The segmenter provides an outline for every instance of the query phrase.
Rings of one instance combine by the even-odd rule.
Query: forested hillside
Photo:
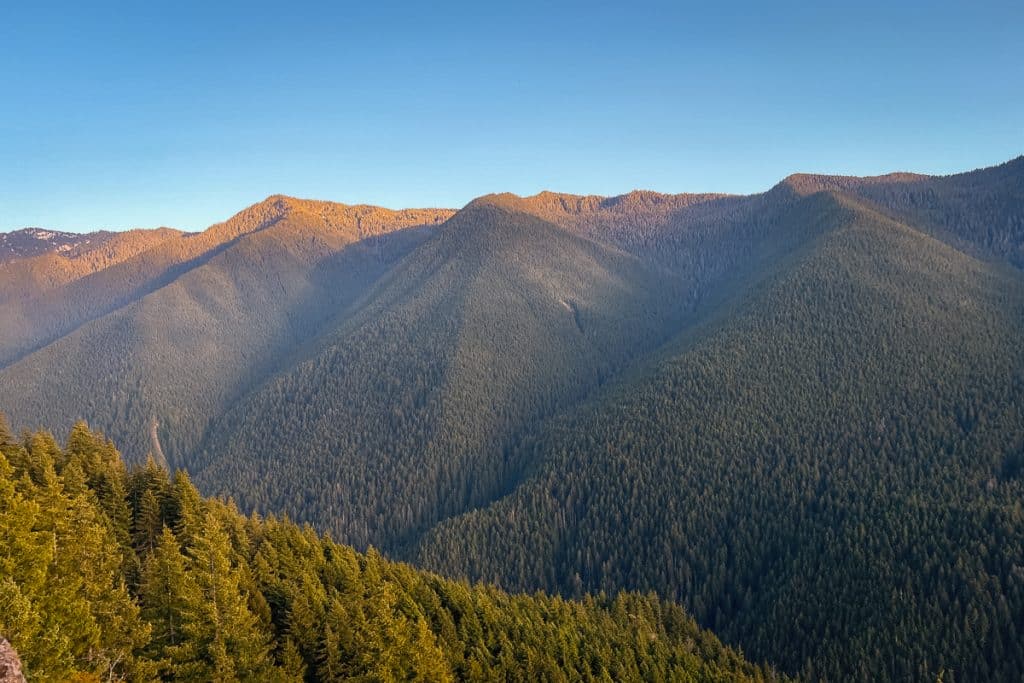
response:
[[[419,244],[446,212],[386,210],[273,197],[214,229],[236,237],[160,288],[94,320],[0,371],[0,395],[20,397],[3,405],[13,422],[26,426],[41,413],[63,430],[83,416],[118,439],[138,459],[150,450],[163,452],[174,466],[187,463],[185,456],[193,451],[212,417],[222,414],[245,390],[287,358],[292,350],[346,310],[393,262]],[[82,297],[96,297],[94,278],[109,278],[125,289],[119,270],[130,267],[140,277],[151,278],[153,262],[169,257],[165,246],[76,282]],[[44,295],[72,309],[74,301],[65,286]],[[31,310],[32,299],[18,298],[10,303]],[[180,239],[213,242],[217,237],[204,234]]]
[[[195,236],[169,231],[105,240],[103,248],[14,259],[0,266],[0,405],[19,429],[45,424],[66,431],[80,417],[111,435],[136,465],[151,451],[158,463],[185,469],[207,495],[232,496],[244,514],[287,515],[363,552],[370,547],[446,575],[485,580],[515,591],[544,590],[567,597],[634,589],[676,601],[729,644],[788,673],[829,680],[1017,680],[1024,675],[1024,274],[1024,157],[999,166],[941,178],[902,173],[866,178],[795,174],[760,195],[630,193],[616,197],[488,194],[459,210],[390,210],[272,197]],[[313,643],[295,641],[308,667],[320,666]],[[250,540],[271,527],[241,521]]]
[[[785,670],[835,680],[1013,680],[1024,674],[1021,636],[1024,593],[1021,455],[1024,444],[1024,282],[1012,268],[985,265],[933,239],[837,197],[817,195],[832,204],[836,228],[816,240],[747,298],[731,302],[718,320],[683,338],[643,375],[612,387],[601,398],[520,444],[540,465],[509,496],[488,507],[442,524],[421,542],[414,561],[444,572],[494,580],[511,589],[543,587],[572,595],[613,586],[652,591],[683,602],[700,622],[758,658],[769,658]]]
[[[311,521],[356,545],[395,545],[439,520],[499,496],[520,466],[505,454],[510,439],[607,380],[633,356],[657,346],[675,331],[686,313],[685,294],[678,279],[649,267],[624,252],[575,236],[537,218],[482,201],[462,211],[381,281],[357,313],[314,343],[308,356],[255,391],[214,426],[195,477],[207,490],[233,494],[245,508],[284,511],[298,519]]]
[[[832,213],[821,201],[784,192],[756,199],[763,211],[728,217],[692,240],[705,242],[699,258],[658,261],[641,249],[633,255],[537,217],[529,201],[502,195],[477,199],[442,226],[437,235],[384,276],[353,315],[304,348],[308,354],[240,400],[226,416],[212,423],[201,456],[188,462],[201,487],[234,496],[247,509],[287,511],[293,518],[314,523],[359,548],[371,544],[396,552],[436,522],[503,496],[533,464],[534,454],[513,446],[555,415],[568,410],[680,332],[716,312],[716,304],[735,289],[752,285],[786,255],[831,226]],[[632,214],[636,225],[664,220],[657,200]],[[656,229],[658,242],[668,254],[679,224]],[[331,486],[319,485],[327,472]]]
[[[76,280],[129,259],[163,242],[181,236],[181,232],[167,228],[152,230],[132,230],[121,232],[98,232],[83,234],[63,233],[41,230],[24,230],[0,235],[0,304],[25,299],[35,300],[43,292],[66,285]]]
[[[984,257],[1006,260],[1024,268],[1024,155],[998,166],[949,176],[928,176],[900,173],[868,178],[798,174],[786,179],[783,184],[801,195],[830,189],[849,193],[891,216],[908,223],[958,247]]]
[[[225,222],[212,226],[202,233],[190,234],[141,231],[136,235],[126,233],[118,239],[128,245],[119,257],[106,262],[88,258],[74,259],[75,275],[61,286],[31,289],[0,303],[0,317],[11,323],[0,329],[0,364],[5,365],[101,316],[137,301],[148,294],[174,282],[234,246],[244,246],[245,238],[275,228],[306,226],[306,237],[315,243],[292,247],[316,252],[389,233],[397,228],[440,222],[452,213],[445,210],[421,210],[391,211],[372,207],[299,200],[275,195],[240,212]],[[21,268],[25,262],[16,260],[9,266]],[[0,267],[0,283],[9,278]]]
[[[680,608],[652,597],[630,594],[571,601],[542,595],[512,596],[487,586],[453,582],[385,560],[374,551],[363,555],[286,521],[243,517],[230,503],[202,498],[182,471],[172,476],[154,464],[126,469],[112,443],[76,424],[63,448],[45,431],[13,438],[0,417],[0,632],[16,649],[31,681],[170,680],[211,681],[446,681],[450,680],[595,681],[709,681],[776,680],[771,671],[751,665],[697,626]]]

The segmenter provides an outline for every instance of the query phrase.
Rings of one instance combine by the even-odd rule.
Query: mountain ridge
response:
[[[0,315],[13,329],[0,330],[0,407],[20,426],[38,419],[65,430],[80,416],[111,435],[136,463],[160,446],[171,466],[188,469],[205,492],[232,496],[245,512],[286,514],[359,548],[373,547],[439,571],[527,591],[542,589],[575,596],[594,591],[652,590],[683,603],[702,623],[755,657],[810,679],[907,680],[1013,679],[1024,667],[1014,615],[1024,604],[1014,556],[1024,545],[1014,496],[1023,496],[1024,400],[1024,157],[995,167],[940,177],[898,173],[868,178],[796,174],[755,195],[629,193],[611,198],[557,193],[484,195],[459,210],[389,210],[273,195],[201,233],[158,240],[151,248],[69,283],[24,294],[0,277]],[[4,363],[2,353],[34,339],[39,345]]]
[[[1021,389],[1024,283],[1018,270],[993,268],[924,233],[860,209],[844,196],[832,194],[821,197],[843,209],[842,225],[814,239],[799,259],[755,288],[741,307],[657,362],[649,378],[613,385],[578,410],[547,425],[558,437],[536,436],[521,447],[541,454],[541,464],[505,498],[447,521],[428,533],[408,559],[446,573],[501,583],[513,591],[541,586],[569,594],[626,586],[675,596],[728,642],[740,642],[752,657],[768,656],[784,670],[812,678],[928,677],[922,661],[948,651],[947,669],[972,672],[967,678],[1003,677],[989,648],[1013,641],[1014,626],[996,612],[998,600],[966,578],[973,572],[1015,585],[1003,563],[1020,547],[1019,529],[1009,521],[998,524],[1006,548],[990,548],[955,576],[969,606],[991,616],[985,638],[963,642],[939,615],[953,606],[929,601],[920,583],[900,601],[903,617],[886,607],[887,622],[907,636],[929,632],[916,621],[936,624],[938,646],[893,670],[859,656],[891,642],[841,630],[862,622],[855,595],[837,592],[861,585],[861,599],[888,605],[891,568],[862,561],[864,577],[832,585],[824,581],[815,552],[796,548],[834,547],[835,558],[859,554],[855,536],[830,537],[850,525],[866,534],[872,547],[885,548],[885,537],[898,537],[915,564],[896,573],[904,578],[937,562],[897,520],[873,518],[888,504],[887,487],[897,487],[899,499],[926,496],[931,506],[950,496],[954,506],[980,506],[989,512],[961,513],[972,531],[938,530],[930,520],[925,541],[951,551],[982,530],[989,515],[1010,515],[1018,480],[997,480],[1021,435],[1009,397]],[[930,395],[954,415],[980,413],[977,437],[947,426],[931,427],[913,407]],[[882,391],[876,403],[864,403],[850,378],[869,371],[877,376],[868,385]],[[929,442],[921,452],[900,443],[915,433]],[[797,644],[792,626],[803,619],[807,643]],[[823,434],[801,426],[818,414]],[[893,277],[902,282],[897,301],[888,297]],[[984,498],[992,486],[1007,486],[994,502]],[[942,359],[940,369],[921,367],[922,359]],[[864,423],[864,445],[848,434]],[[987,390],[1006,402],[980,401]],[[857,455],[858,465],[848,464],[844,448]],[[830,572],[851,572],[837,560]],[[865,461],[874,448],[886,457]],[[931,389],[940,381],[957,388]],[[791,526],[794,514],[807,528]],[[816,444],[809,453],[801,438]],[[929,465],[932,452],[942,464]],[[780,618],[781,605],[793,614]],[[813,303],[824,295],[830,305]]]
[[[35,382],[45,367],[62,367],[81,382],[72,399],[53,401],[53,406],[65,406],[60,425],[84,416],[119,436],[137,459],[152,445],[148,426],[154,418],[161,423],[161,440],[170,460],[181,447],[166,431],[182,420],[190,425],[183,433],[197,437],[208,410],[195,407],[210,399],[219,405],[249,384],[251,375],[272,370],[277,353],[314,328],[388,268],[388,260],[420,243],[422,236],[400,234],[402,225],[438,217],[433,213],[397,213],[389,225],[378,212],[316,204],[295,212],[274,197],[242,217],[257,228],[223,243],[200,262],[173,274],[168,281],[96,317],[15,362],[0,373],[0,380],[12,393],[25,386],[37,387],[31,396],[24,394],[20,404],[6,407],[13,420],[27,419],[34,399],[48,392],[61,393],[58,378]],[[221,380],[201,389],[203,381],[212,376]],[[81,389],[105,387],[100,396]],[[99,418],[100,400],[110,404]],[[372,237],[358,238],[359,229]],[[125,434],[124,424],[135,425]],[[163,406],[154,415],[152,405]],[[103,361],[86,363],[88,357]]]
[[[115,310],[172,282],[183,273],[201,265],[245,235],[258,232],[283,222],[301,232],[301,217],[318,221],[333,244],[341,239],[356,241],[360,232],[377,237],[388,232],[388,225],[406,225],[436,222],[449,214],[448,210],[378,210],[373,207],[337,205],[329,202],[312,202],[274,195],[199,233],[179,233],[108,267],[88,273],[54,288],[40,289],[25,281],[16,280],[7,287],[15,292],[0,303],[0,315],[18,323],[0,331],[0,366],[6,365],[86,322]]]
[[[452,500],[438,504],[453,510],[499,486],[502,476],[468,475],[477,468],[491,469],[488,445],[504,431],[511,414],[527,420],[538,410],[526,401],[550,402],[549,394],[568,401],[567,380],[590,386],[624,353],[604,337],[632,339],[645,345],[658,338],[663,325],[674,325],[664,303],[649,320],[641,316],[672,281],[645,268],[634,256],[566,232],[537,218],[478,203],[463,210],[377,284],[370,300],[308,358],[295,365],[291,375],[278,376],[248,403],[236,405],[234,420],[245,435],[223,429],[208,450],[219,455],[196,473],[203,482],[232,479],[251,450],[244,444],[260,442],[272,449],[286,436],[272,425],[249,420],[274,404],[317,433],[314,447],[295,457],[331,457],[332,468],[350,468],[343,478],[356,488],[362,453],[383,451],[383,444],[361,440],[375,433],[374,421],[390,410],[403,413],[389,430],[414,440],[401,440],[402,461],[383,454],[374,467],[409,467],[408,455],[422,442],[422,476],[455,478],[437,491]],[[293,491],[308,470],[298,469],[257,477],[246,500],[258,500],[264,487],[258,479],[286,482]],[[331,490],[321,490],[325,507],[372,504],[373,496],[339,500]],[[542,348],[552,355],[543,374],[532,368],[523,349]],[[382,513],[396,537],[423,523]],[[416,390],[404,390],[397,382],[402,372],[417,373]],[[608,316],[611,309],[635,323],[635,329],[623,327]],[[378,354],[379,338],[400,346]],[[361,532],[347,538],[362,546],[369,538]],[[344,396],[366,396],[366,405],[354,405]],[[225,442],[232,442],[237,456],[223,457]],[[640,312],[629,311],[629,301],[644,305]],[[430,436],[438,424],[448,425],[437,436]],[[225,467],[232,468],[232,475],[212,474]],[[425,462],[437,457],[436,472]],[[262,461],[256,466],[273,468],[273,461]],[[342,433],[333,426],[341,421],[347,426]],[[374,388],[384,382],[380,401]],[[459,461],[468,469],[451,471]]]

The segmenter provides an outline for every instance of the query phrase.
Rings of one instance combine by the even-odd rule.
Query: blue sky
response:
[[[0,231],[35,225],[64,230],[168,226],[196,231],[274,193],[388,206],[459,206],[492,190],[531,194],[542,189],[611,195],[631,190],[756,192],[795,171],[872,174],[895,170],[946,173],[999,163],[1024,152],[1024,3],[998,3],[691,3],[416,3],[184,2],[80,3],[8,2],[0,10]]]

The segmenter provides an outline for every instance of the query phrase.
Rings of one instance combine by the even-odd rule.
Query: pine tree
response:
[[[208,513],[200,520],[201,532],[194,539],[187,571],[196,579],[198,601],[188,606],[189,615],[183,625],[184,635],[197,656],[188,672],[210,680],[258,679],[270,674],[269,635],[262,631],[258,619],[249,609],[247,597],[241,589],[242,578],[238,569],[232,566],[230,542],[220,523],[213,514]]]
[[[121,550],[107,521],[87,495],[80,495],[64,500],[58,488],[44,494],[47,525],[55,533],[56,551],[50,570],[50,585],[46,593],[47,612],[60,622],[53,625],[71,638],[77,667],[104,677],[122,674],[138,664],[133,653],[148,642],[150,628],[140,617],[138,607],[127,590],[124,579],[125,568]]]
[[[119,454],[112,443],[101,436],[92,432],[84,421],[79,420],[71,430],[65,456],[60,456],[68,462],[78,462],[82,468],[89,486],[112,523],[112,527],[122,548],[128,550],[130,543],[130,527],[131,511],[127,503],[126,474],[124,466]],[[64,468],[64,462],[56,461],[58,469]]]
[[[46,616],[39,601],[47,589],[47,582],[55,548],[53,533],[36,528],[40,510],[39,505],[24,498],[16,489],[13,477],[14,473],[0,446],[0,632],[14,644],[26,666],[38,675],[56,677],[71,670],[70,644],[63,635],[45,631]]]
[[[13,443],[13,439],[6,416],[3,412],[0,412],[0,447]]]
[[[277,655],[277,661],[279,662],[283,679],[300,682],[305,679],[307,669],[306,664],[295,642],[292,638],[285,636],[282,644]]]
[[[133,542],[135,547],[145,553],[151,553],[161,539],[163,529],[169,532],[163,524],[160,504],[152,490],[146,489],[141,495],[138,508],[133,521]]]
[[[182,546],[186,553],[190,553],[202,525],[203,505],[199,493],[184,470],[179,470],[174,473],[172,482],[170,499],[172,506],[173,529]]]
[[[26,472],[32,481],[38,485],[44,485],[48,482],[52,482],[55,478],[55,464],[63,459],[60,447],[50,433],[40,431],[31,435],[26,445],[27,449]]]
[[[186,561],[173,534],[167,527],[163,527],[155,548],[143,567],[139,590],[143,618],[153,626],[152,638],[147,651],[154,660],[161,662],[165,669],[188,656],[183,649],[183,624],[190,615],[190,608],[201,600],[198,587],[186,570]]]
[[[342,647],[337,633],[331,624],[327,623],[323,628],[323,635],[317,655],[317,671],[319,678],[325,681],[335,681],[344,678],[343,673],[345,669]]]

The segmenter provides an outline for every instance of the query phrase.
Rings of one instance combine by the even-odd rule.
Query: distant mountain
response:
[[[432,226],[452,213],[444,210],[395,211],[273,197],[198,235],[177,235],[114,265],[50,290],[0,304],[5,319],[22,321],[23,329],[0,331],[10,344],[43,346],[0,371],[0,390],[19,399],[3,407],[12,420],[25,425],[43,408],[61,430],[83,416],[116,437],[138,458],[156,448],[155,434],[172,464],[183,465],[210,420],[225,411],[249,385],[274,368],[327,320],[339,315],[397,258],[422,240]],[[51,330],[71,328],[67,334],[46,344]]]
[[[679,327],[688,310],[682,281],[619,250],[577,236],[544,221],[483,198],[449,219],[436,235],[411,253],[375,285],[357,310],[314,339],[292,365],[255,390],[213,426],[196,477],[208,490],[230,492],[247,507],[286,512],[296,519],[317,521],[348,542],[392,545],[447,516],[494,498],[517,474],[519,465],[503,455],[511,437],[576,401],[617,373],[633,356],[655,348]],[[330,472],[331,487],[316,485],[324,472]]]
[[[576,596],[588,591],[651,590],[684,604],[700,621],[755,658],[816,680],[1015,680],[1024,672],[1022,534],[1019,502],[1024,492],[1024,157],[999,166],[946,177],[894,174],[870,179],[798,174],[757,195],[668,195],[638,191],[612,198],[545,193],[531,197],[487,195],[457,211],[426,209],[399,212],[274,196],[201,233],[129,237],[107,264],[48,253],[0,264],[0,408],[20,427],[40,421],[64,430],[81,416],[114,437],[136,463],[150,451],[173,467],[186,467],[205,492],[229,495],[245,510],[287,515],[362,549],[371,546],[447,574]]]
[[[867,178],[798,174],[783,180],[783,185],[802,195],[829,190],[854,196],[888,216],[930,233],[940,239],[979,256],[1006,260],[1019,267],[1024,267],[1024,155],[998,166],[947,176],[930,176],[902,173]]]
[[[1024,281],[1017,270],[986,264],[835,194],[810,196],[829,219],[830,229],[773,268],[767,278],[725,303],[717,319],[678,337],[644,369],[520,443],[537,465],[505,498],[442,524],[422,540],[409,559],[439,571],[498,583],[515,590],[554,589],[568,594],[622,588],[652,590],[682,601],[699,620],[752,655],[813,679],[920,680],[955,671],[958,680],[1011,680],[1024,666],[1016,617],[1024,607],[1024,580],[1018,561],[1024,549],[1022,450],[1024,436]]]
[[[40,228],[25,228],[7,233],[0,233],[0,263],[16,259],[30,257],[52,252],[63,254],[75,252],[83,248],[99,246],[117,233],[103,231],[84,234],[47,230]]]
[[[51,267],[63,261],[66,270],[81,275],[111,266],[135,255],[164,240],[185,234],[169,228],[139,229],[120,232],[102,231],[86,233],[72,233],[32,228],[27,228],[9,233],[0,233],[0,266],[11,268],[11,262],[29,260]],[[36,271],[42,267],[37,265]]]
[[[117,264],[182,233],[168,228],[150,230],[134,230],[123,232],[97,232],[84,234],[60,233],[32,229],[0,235],[1,239],[13,244],[24,243],[22,247],[14,247],[20,256],[6,259],[0,257],[0,305],[9,302],[22,302],[22,306],[37,299],[41,293],[64,285],[90,274]],[[26,243],[25,234],[30,232],[32,236]]]
[[[184,233],[166,228],[154,230],[135,230],[119,233],[92,233],[76,237],[68,249],[49,249],[32,256],[0,262],[0,316],[13,323],[0,330],[0,362],[6,364],[23,353],[40,346],[88,319],[93,311],[111,306],[103,288],[84,286],[84,296],[74,297],[76,283],[94,275],[100,280],[110,279],[105,273],[163,244],[184,237]],[[125,286],[126,282],[118,282],[116,286]]]

